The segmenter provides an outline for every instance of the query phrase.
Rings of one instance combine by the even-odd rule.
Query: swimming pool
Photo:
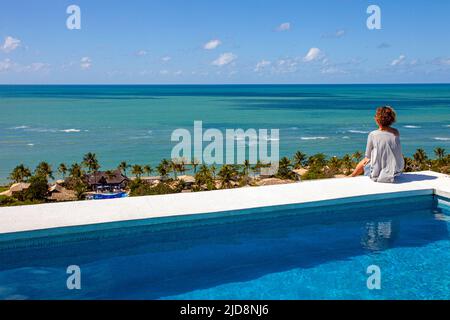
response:
[[[450,299],[450,208],[448,200],[434,196],[425,195],[377,201],[306,208],[280,209],[253,214],[213,217],[198,220],[172,221],[160,224],[57,236],[20,242],[9,241],[0,243],[0,299],[251,299]],[[68,290],[66,284],[68,276],[66,272],[68,265],[78,265],[81,271],[81,290]],[[379,266],[381,288],[371,290],[367,288],[368,266]]]

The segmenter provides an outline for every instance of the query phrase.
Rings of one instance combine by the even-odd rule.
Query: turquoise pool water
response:
[[[450,208],[448,200],[427,195],[368,203],[364,202],[307,209],[290,209],[223,218],[214,218],[182,223],[169,223],[158,226],[124,228],[120,230],[54,237],[26,243],[0,243],[0,299],[320,299],[450,299]],[[66,286],[67,275],[66,270],[69,265],[78,265],[81,270],[81,290],[68,290]],[[379,266],[381,274],[381,290],[368,290],[366,283],[368,277],[367,268],[372,265]]]

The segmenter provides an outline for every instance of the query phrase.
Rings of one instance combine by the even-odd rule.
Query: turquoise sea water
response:
[[[32,167],[44,159],[56,167],[61,162],[69,163],[80,160],[85,152],[96,152],[104,168],[114,168],[121,159],[133,163],[156,165],[160,159],[170,157],[171,150],[175,143],[170,141],[171,132],[178,127],[192,130],[194,120],[202,120],[204,128],[217,128],[223,130],[227,128],[280,128],[280,154],[290,156],[298,149],[309,154],[323,152],[329,155],[340,155],[364,149],[367,133],[375,128],[373,116],[376,105],[391,104],[398,112],[397,126],[400,130],[405,154],[410,155],[420,146],[430,153],[438,145],[450,150],[450,84],[433,85],[241,85],[217,86],[0,86],[0,182],[4,180],[13,167],[21,162]]]

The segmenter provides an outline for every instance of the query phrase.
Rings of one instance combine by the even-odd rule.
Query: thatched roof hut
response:
[[[191,185],[195,183],[195,177],[190,175],[181,175],[177,177],[179,181],[180,180],[181,180],[188,185]]]
[[[106,188],[111,189],[123,189],[129,181],[129,178],[124,175],[119,169],[112,171],[99,171],[95,173],[89,174],[85,176],[86,183],[88,184],[90,188],[94,189],[102,189]]]
[[[27,183],[21,182],[20,183],[16,183],[12,184],[9,190],[5,191],[1,193],[0,194],[1,195],[9,196],[10,197],[14,195],[14,193],[18,193],[23,191],[29,188],[30,184],[31,183]]]
[[[47,198],[48,200],[57,201],[70,201],[77,200],[76,194],[73,190],[69,190],[65,188],[58,184],[55,184],[49,188],[49,195]]]

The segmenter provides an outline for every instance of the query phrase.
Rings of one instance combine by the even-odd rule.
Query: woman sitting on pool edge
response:
[[[384,106],[376,109],[375,121],[380,128],[371,132],[368,137],[365,157],[357,166],[351,176],[354,177],[363,174],[370,177],[373,181],[387,183],[393,183],[395,177],[401,174],[404,168],[404,160],[401,147],[399,131],[391,126],[396,120],[396,114],[392,107]]]

